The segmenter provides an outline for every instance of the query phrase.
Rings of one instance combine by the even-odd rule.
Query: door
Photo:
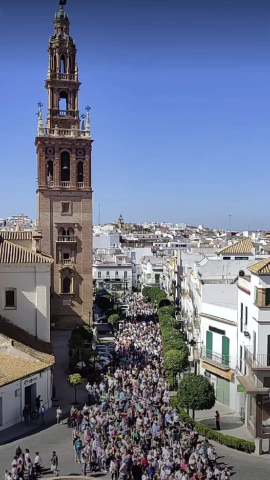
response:
[[[224,336],[222,336],[222,363],[229,366],[229,349],[230,341],[228,337]]]
[[[217,381],[216,398],[219,402],[229,407],[230,401],[230,382],[227,380],[220,377],[217,377]]]
[[[213,336],[212,332],[208,331],[206,333],[206,357],[212,359],[212,352]]]

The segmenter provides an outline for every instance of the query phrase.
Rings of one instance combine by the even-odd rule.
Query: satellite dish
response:
[[[239,277],[244,277],[245,276],[245,272],[242,270],[240,270],[239,273]]]

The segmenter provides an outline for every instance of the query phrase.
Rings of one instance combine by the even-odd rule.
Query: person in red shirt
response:
[[[144,455],[141,460],[141,466],[142,466],[144,470],[148,467],[148,461],[146,455]]]

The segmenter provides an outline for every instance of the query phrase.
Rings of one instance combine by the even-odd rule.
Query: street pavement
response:
[[[20,445],[22,449],[29,448],[32,460],[34,457],[34,453],[39,450],[43,463],[43,476],[46,478],[53,476],[49,470],[52,451],[55,450],[59,458],[59,476],[81,475],[81,471],[80,464],[74,462],[74,451],[72,445],[72,429],[67,428],[66,419],[63,425],[58,426],[51,423],[55,421],[55,406],[48,413],[46,421],[47,423],[41,432],[32,432],[23,424],[18,425],[0,433],[0,464],[1,466],[0,475],[4,475],[5,469],[9,469],[15,452],[16,446]],[[227,448],[218,444],[215,444],[219,458],[219,462],[226,464],[231,470],[233,480],[265,480],[270,478],[270,455],[265,455],[258,457],[254,455],[250,455]],[[65,412],[69,411],[74,395],[72,388],[67,384],[67,375],[66,371],[68,362],[67,349],[67,344],[70,332],[53,332],[53,340],[57,362],[55,372],[56,393],[59,403]],[[84,403],[86,399],[86,394],[84,384],[80,389],[78,394],[80,402]],[[102,477],[106,480],[109,476],[102,473],[98,473],[90,476]],[[14,437],[14,432],[20,437],[25,437],[18,440],[11,442]]]

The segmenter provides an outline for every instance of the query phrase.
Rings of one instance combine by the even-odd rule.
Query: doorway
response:
[[[36,395],[36,383],[33,384],[25,387],[25,405],[28,405],[32,411],[35,405]]]
[[[217,377],[216,398],[219,402],[229,407],[230,401],[230,382],[227,380],[217,376]]]

